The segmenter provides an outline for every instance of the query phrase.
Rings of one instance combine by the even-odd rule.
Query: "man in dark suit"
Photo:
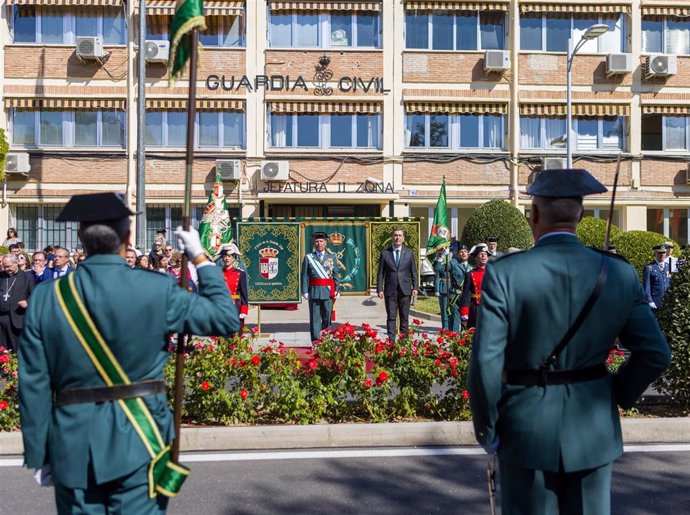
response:
[[[408,329],[408,322],[411,297],[417,295],[418,289],[418,274],[416,261],[411,250],[403,245],[405,238],[403,228],[395,228],[392,234],[392,245],[380,253],[376,290],[380,299],[385,299],[385,304],[387,315],[387,336],[394,342],[398,333],[396,317],[400,317],[399,332],[404,334]]]
[[[666,254],[666,248],[664,244],[653,246],[654,260],[643,268],[643,286],[647,302],[655,316],[662,307],[665,294],[670,285],[671,265],[665,260]]]
[[[635,269],[622,257],[583,246],[574,233],[583,213],[582,196],[605,192],[606,188],[585,170],[550,170],[541,172],[526,191],[532,195],[531,225],[536,245],[529,251],[511,253],[495,260],[486,271],[470,360],[468,388],[475,434],[479,443],[489,452],[499,452],[502,515],[609,515],[612,462],[622,454],[623,448],[618,406],[629,409],[644,391],[670,364],[670,352],[664,337],[649,308]],[[609,374],[604,364],[617,338],[631,355],[617,374]]]
[[[56,279],[64,276],[74,271],[74,268],[69,265],[69,251],[66,249],[61,247],[57,247],[54,252],[54,262],[53,266],[49,271],[51,279]]]
[[[36,251],[32,256],[32,267],[29,273],[33,276],[36,283],[37,284],[44,281],[48,281],[52,279],[52,275],[51,271],[47,266],[47,259],[45,253],[41,251]]]
[[[186,332],[197,335],[228,335],[239,330],[239,320],[219,268],[207,259],[196,230],[175,232],[191,262],[197,267],[201,286],[199,295],[179,287],[171,275],[127,267],[123,258],[130,241],[130,210],[114,192],[73,196],[56,220],[80,222],[79,235],[90,257],[73,273],[37,286],[31,298],[19,347],[20,409],[26,467],[37,469],[36,479],[47,486],[52,475],[58,514],[86,513],[139,514],[165,514],[168,495],[174,495],[187,472],[169,460],[169,445],[174,436],[173,418],[167,403],[163,369],[169,359],[168,334]]]

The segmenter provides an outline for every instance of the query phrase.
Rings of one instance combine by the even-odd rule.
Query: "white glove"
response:
[[[33,476],[37,484],[42,487],[49,487],[54,485],[52,478],[52,470],[50,464],[47,464],[42,467],[34,470]]]
[[[463,316],[461,316],[461,320],[466,321],[468,320],[469,316],[465,315]]]
[[[181,252],[185,252],[190,261],[205,252],[200,240],[198,232],[195,228],[192,228],[188,231],[184,231],[181,226],[178,226],[174,233],[178,240],[178,247]]]
[[[440,295],[440,293],[438,292],[434,292],[434,296],[439,297]]]
[[[340,296],[340,292],[337,292],[335,296],[335,299],[338,299]]]
[[[309,300],[309,294],[307,293],[305,293],[302,295],[305,300]]]
[[[656,302],[650,302],[649,304],[650,308],[655,309],[657,309],[657,307],[655,303]]]
[[[248,314],[242,313],[240,315],[239,313],[239,318],[241,319],[245,319],[247,315]]]

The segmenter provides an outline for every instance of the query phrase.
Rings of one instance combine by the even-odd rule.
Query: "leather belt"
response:
[[[152,395],[162,394],[166,392],[166,385],[164,380],[148,380],[127,384],[108,386],[69,388],[56,392],[55,405],[64,405],[86,403],[94,403],[127,399]]]
[[[572,384],[594,380],[602,378],[608,375],[608,370],[605,364],[601,364],[577,369],[559,370],[549,370],[545,369],[531,370],[505,370],[503,374],[503,384],[525,386],[539,386]]]

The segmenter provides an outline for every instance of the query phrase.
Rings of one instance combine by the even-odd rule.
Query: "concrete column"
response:
[[[138,1],[126,2],[127,36],[127,86],[126,109],[126,124],[127,128],[126,140],[127,177],[125,186],[126,202],[134,212],[136,200],[137,167],[136,158],[138,124],[137,123],[138,112],[137,105],[137,83],[138,79],[137,62],[137,51],[136,44],[138,36],[138,17],[134,15],[134,8]],[[136,220],[132,216],[131,227],[131,242],[136,241]]]
[[[623,221],[621,229],[625,231],[638,230],[647,231],[647,208],[643,205],[630,205],[622,207]]]
[[[508,25],[509,29],[509,46],[511,53],[510,88],[510,110],[508,114],[508,148],[510,153],[511,159],[509,167],[510,171],[510,197],[512,205],[518,207],[519,173],[519,167],[517,159],[519,154],[519,99],[518,95],[519,85],[519,42],[520,44],[519,9],[518,0],[511,0]]]
[[[3,5],[4,9],[0,9],[0,84],[4,84],[4,49],[9,40],[10,32],[9,34],[8,14],[12,12],[7,6]],[[6,197],[3,197],[3,201],[0,205],[0,234],[3,240],[7,230],[13,223],[10,219],[11,214],[9,206],[6,202]],[[9,132],[9,121],[7,118],[7,111],[4,109],[0,109],[0,128],[4,129],[6,137],[9,143],[11,139]]]
[[[393,162],[384,163],[384,183],[391,183],[396,191],[400,190],[403,182],[403,169],[401,160],[397,159],[402,155],[404,145],[400,128],[404,126],[404,110],[402,104],[402,55],[404,47],[404,9],[394,0],[383,0],[382,6],[383,10],[381,17],[383,49],[383,79],[385,88],[391,90],[383,96],[383,156],[392,156],[396,158]]]
[[[249,193],[254,185],[258,181],[261,161],[265,155],[268,108],[267,110],[264,103],[266,88],[259,88],[252,92],[248,92],[246,96],[246,116],[247,130],[245,172],[239,186]],[[250,77],[263,74],[265,69],[265,54],[268,44],[268,4],[264,2],[246,2],[245,6],[246,42],[246,74]],[[242,217],[258,216],[258,205],[250,205],[242,205]]]

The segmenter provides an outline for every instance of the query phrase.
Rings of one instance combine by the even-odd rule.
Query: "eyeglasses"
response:
[[[181,266],[181,262],[173,262],[171,266],[175,267],[179,267]]]

